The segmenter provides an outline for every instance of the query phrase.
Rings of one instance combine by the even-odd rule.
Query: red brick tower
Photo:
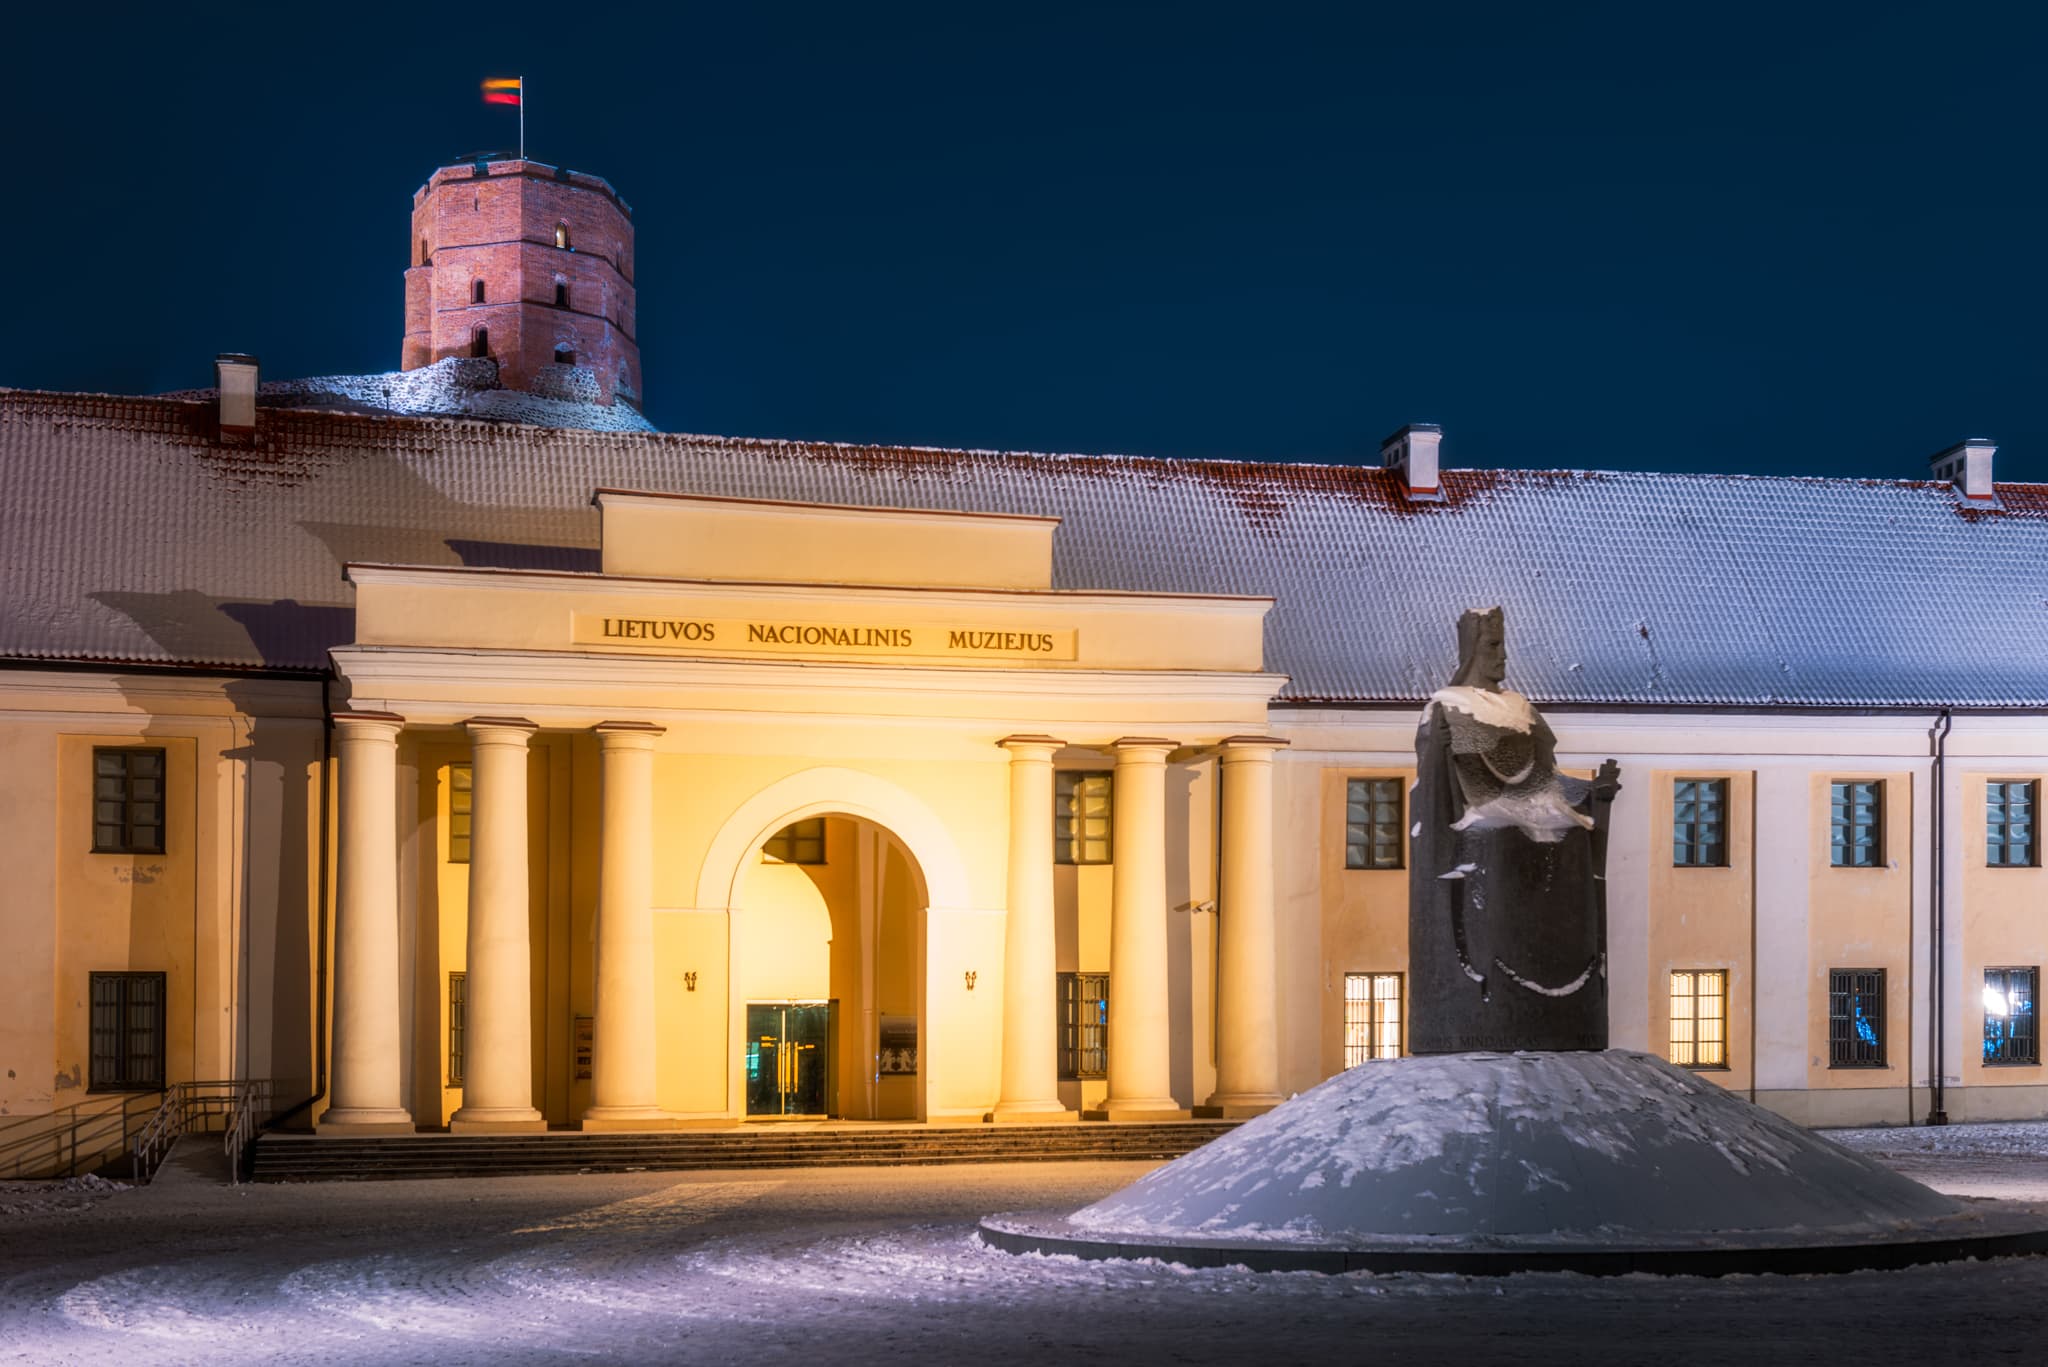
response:
[[[415,195],[412,219],[412,264],[406,272],[406,316],[401,369],[412,370],[449,357],[489,356],[497,361],[502,385],[534,394],[640,405],[632,210],[603,178],[526,160],[487,158],[439,169]]]

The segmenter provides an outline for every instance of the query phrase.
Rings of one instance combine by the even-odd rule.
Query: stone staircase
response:
[[[970,1126],[868,1125],[801,1127],[758,1125],[729,1130],[640,1133],[557,1132],[515,1135],[420,1135],[348,1138],[279,1133],[263,1135],[253,1146],[253,1179],[277,1182],[407,1179],[672,1170],[910,1165],[1043,1161],[1172,1159],[1186,1153],[1235,1127],[1228,1120],[1155,1123]]]

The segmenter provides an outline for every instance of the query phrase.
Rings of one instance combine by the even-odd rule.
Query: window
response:
[[[165,751],[160,748],[94,748],[93,759],[94,853],[164,853]]]
[[[1059,973],[1060,1011],[1059,1034],[1059,1078],[1067,1080],[1106,1078],[1107,1074],[1107,1049],[1109,976],[1101,973]]]
[[[557,280],[554,287],[554,307],[565,309],[569,307],[569,290],[567,284]]]
[[[471,862],[473,805],[473,770],[470,764],[450,764],[449,769],[449,788],[448,861],[452,864],[467,864]]]
[[[1374,1059],[1398,1059],[1401,1055],[1401,1016],[1402,976],[1398,974],[1346,973],[1344,983],[1344,1066],[1348,1068]]]
[[[1725,867],[1727,863],[1725,836],[1727,781],[1720,779],[1679,779],[1674,786],[1673,864],[1682,867]]]
[[[448,1046],[447,1080],[450,1088],[464,1085],[466,1045],[466,972],[452,971],[448,975],[448,1012],[447,1016]]]
[[[1404,866],[1403,853],[1404,843],[1402,779],[1395,778],[1348,778],[1346,791],[1345,868],[1350,869],[1398,869]]]
[[[1670,1062],[1695,1069],[1723,1069],[1728,1066],[1726,1048],[1726,1003],[1727,975],[1725,970],[1683,970],[1670,973]]]
[[[95,1091],[160,1090],[164,1087],[165,975],[160,972],[96,972],[90,974],[90,1088]]]
[[[430,264],[430,253],[427,240],[423,237],[420,241],[419,248],[419,264],[425,266]]]
[[[569,230],[565,223],[558,223],[555,229],[555,244],[557,248],[567,249],[571,246]]]
[[[2037,1065],[2040,1061],[2035,1002],[2038,980],[2038,967],[1986,968],[1984,994],[1984,1029],[1983,1062],[1988,1065]]]
[[[1986,864],[1992,867],[2034,867],[2038,862],[2032,834],[2032,817],[2037,795],[2036,782],[2031,781],[1992,781],[1987,784],[1987,829]]]
[[[478,279],[473,282],[472,295],[473,303],[482,304],[486,302],[486,286],[484,280]]]
[[[825,865],[825,818],[818,817],[795,822],[779,831],[765,842],[762,850],[763,862],[776,862],[800,865]]]
[[[572,350],[565,346],[558,346],[554,353],[554,362],[559,365],[573,366],[576,361],[576,353]]]
[[[1831,786],[1831,865],[1835,867],[1881,867],[1883,862],[1882,816],[1883,782],[1833,782]]]
[[[1071,771],[1056,771],[1054,820],[1055,863],[1065,865],[1107,864],[1113,861],[1112,807],[1113,803],[1113,773],[1109,771]]]
[[[488,357],[490,353],[490,347],[488,329],[483,327],[477,327],[473,333],[471,351],[472,357]]]
[[[1829,975],[1829,1067],[1834,1068],[1873,1068],[1885,1066],[1884,1032],[1885,1026],[1885,974],[1883,969],[1833,969]]]

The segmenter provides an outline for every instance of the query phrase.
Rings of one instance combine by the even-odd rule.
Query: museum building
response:
[[[1989,442],[1962,442],[1911,481],[1441,468],[1435,427],[1401,428],[1371,467],[998,453],[699,437],[640,429],[631,210],[603,180],[526,161],[484,161],[438,170],[415,202],[401,373],[262,385],[251,357],[222,356],[215,390],[156,398],[0,390],[0,926],[0,1114],[25,1117],[189,1079],[275,1078],[321,1132],[666,1128],[804,1117],[968,1123],[1250,1115],[1341,1070],[1405,1050],[1410,788],[1418,714],[1455,665],[1458,614],[1497,603],[1507,619],[1508,683],[1545,709],[1568,767],[1622,766],[1607,859],[1610,1034],[1811,1124],[2048,1116],[2036,1011],[2048,889],[2033,819],[2048,761],[2048,487],[1995,482]]]

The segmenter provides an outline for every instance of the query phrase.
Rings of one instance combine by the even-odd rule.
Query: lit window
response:
[[[1346,781],[1346,869],[1398,869],[1403,867],[1403,852],[1406,838],[1403,823],[1402,779],[1395,778],[1353,778]]]
[[[1829,974],[1829,1067],[1834,1068],[1885,1067],[1885,974],[1883,969],[1834,969]]]
[[[448,976],[448,1085],[453,1088],[464,1084],[466,1048],[466,972],[451,971]]]
[[[466,864],[471,863],[473,803],[473,770],[470,764],[450,764],[449,769],[448,861],[452,864]]]
[[[1725,970],[1683,970],[1670,973],[1670,1062],[1695,1069],[1726,1069],[1726,1005],[1727,975]]]
[[[165,974],[161,972],[90,973],[90,1090],[160,1090],[164,1087]]]
[[[1109,976],[1097,973],[1059,973],[1058,980],[1060,1010],[1059,1033],[1059,1076],[1063,1079],[1099,1079],[1107,1076],[1107,1050]]]
[[[1986,864],[1993,867],[2034,867],[2038,859],[2032,833],[2032,818],[2037,796],[2036,782],[2030,781],[1992,781],[1987,784],[1987,831]]]
[[[1983,997],[1984,1015],[1983,1062],[1988,1065],[2038,1065],[2040,1058],[2035,1002],[2038,983],[2038,967],[1986,968]]]
[[[799,865],[821,865],[825,864],[825,818],[817,817],[796,822],[783,828],[765,842],[762,850],[763,862],[775,862]]]
[[[94,853],[164,853],[165,751],[160,748],[96,748],[93,753]]]
[[[1370,1060],[1400,1058],[1401,1050],[1402,979],[1400,974],[1346,973],[1344,981],[1344,1066],[1348,1068]]]
[[[1054,817],[1055,863],[1065,865],[1102,864],[1113,861],[1112,807],[1113,803],[1113,773],[1109,771],[1066,771],[1056,772]]]
[[[1883,863],[1883,782],[1833,782],[1831,786],[1831,865],[1835,867],[1879,868]]]
[[[565,223],[558,223],[555,229],[555,247],[566,249],[570,247],[570,235],[569,230]]]
[[[1673,863],[1682,867],[1726,867],[1725,821],[1727,784],[1723,779],[1681,780],[1674,784]]]
[[[482,304],[486,302],[486,288],[484,280],[478,279],[473,282],[473,303]]]

